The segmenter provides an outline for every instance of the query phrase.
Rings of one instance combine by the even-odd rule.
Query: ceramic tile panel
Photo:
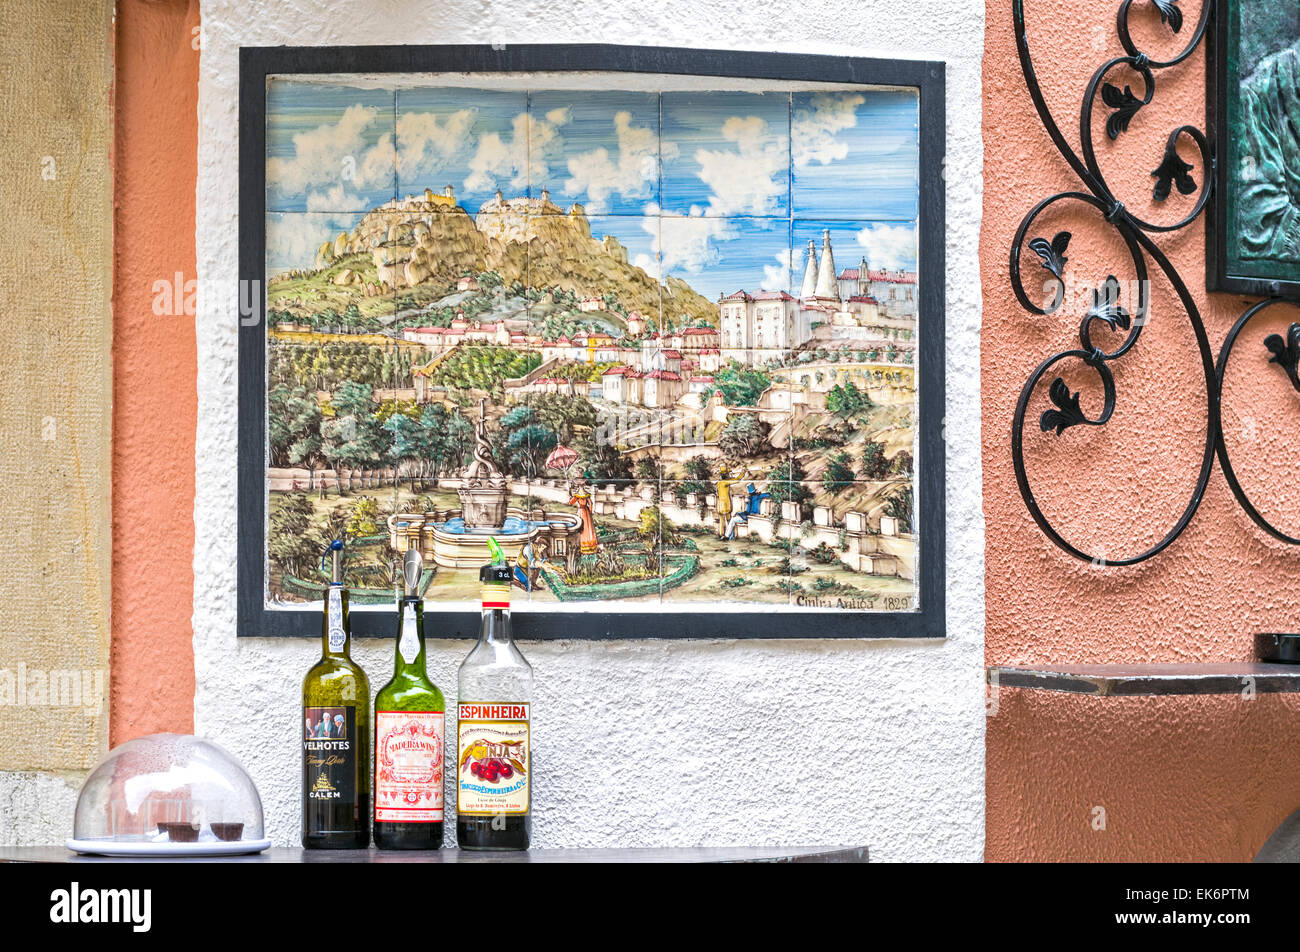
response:
[[[781,92],[702,91],[698,92],[665,92],[662,96],[662,168],[661,203],[665,213],[698,217],[788,217],[790,213],[790,93]]]
[[[796,218],[827,219],[913,220],[917,217],[919,201],[919,99],[915,91],[889,90],[794,92],[791,131],[792,212]]]
[[[267,89],[266,157],[267,209],[272,212],[328,212],[361,215],[396,198],[395,119],[395,91],[390,85],[351,85],[343,81],[272,78]]]
[[[772,497],[764,480],[749,481],[738,478],[724,463],[696,458],[687,468],[689,479],[664,481],[660,487],[662,558],[665,567],[663,601],[666,608],[698,610],[700,603],[755,603],[769,605],[788,605],[790,597],[788,551],[781,546],[779,521],[773,517]]]
[[[323,472],[335,461],[343,473],[305,509],[273,466],[269,559],[274,597],[296,597],[278,581],[305,565],[290,518],[316,533],[349,532],[371,582],[413,530],[431,571],[430,599],[472,603],[487,534],[498,537],[520,576],[516,600],[531,605],[660,604],[708,612],[710,605],[875,606],[906,594],[915,545],[907,530],[916,406],[915,182],[907,186],[908,103],[893,92],[678,92],[458,87],[398,76],[390,89],[279,90],[270,101],[277,191],[287,205],[267,218],[268,305],[278,326],[269,365],[304,392],[276,395],[271,423],[280,450]],[[360,156],[346,200],[334,202],[323,170],[340,155]],[[377,172],[387,140],[391,179]]]
[[[530,172],[529,197],[540,202],[546,214],[570,214],[575,204],[589,216],[622,215],[637,216],[656,213],[659,206],[660,157],[660,102],[655,92],[599,90],[536,90],[529,94]]]

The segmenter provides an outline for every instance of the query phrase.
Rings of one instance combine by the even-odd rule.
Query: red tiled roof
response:
[[[764,300],[795,300],[789,293],[782,291],[762,291],[753,295],[752,298],[757,301]]]
[[[875,282],[909,284],[915,284],[917,278],[916,273],[912,272],[877,270],[868,270],[869,280]]]
[[[700,355],[707,355],[718,354],[719,350],[716,348],[706,348],[699,351]]]
[[[753,297],[743,290],[739,290],[729,295],[724,296],[721,300],[742,300],[746,301],[753,300]]]
[[[661,352],[666,359],[671,359],[678,360],[682,359],[682,355],[678,350],[666,349]]]
[[[711,383],[715,380],[713,376],[693,376],[690,382],[697,383]]]
[[[692,327],[684,329],[682,333],[686,335],[709,335],[716,336],[718,332],[715,328],[711,328]]]
[[[859,280],[860,269],[856,268],[845,269],[838,275],[838,280]]]
[[[645,375],[649,378],[673,381],[681,381],[681,376],[677,372],[665,370],[655,370]]]
[[[622,376],[628,373],[630,368],[618,366],[617,367],[613,367],[605,371],[601,376]]]

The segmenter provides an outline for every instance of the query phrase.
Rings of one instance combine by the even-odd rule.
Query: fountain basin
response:
[[[543,510],[524,511],[510,506],[500,526],[495,527],[467,524],[461,510],[453,509],[422,513],[398,514],[388,518],[390,547],[397,552],[405,551],[409,538],[415,537],[421,556],[444,568],[477,568],[493,559],[486,544],[489,537],[494,538],[510,561],[516,560],[525,544],[533,543],[535,554],[540,554],[540,544],[546,544],[548,560],[563,562],[571,548],[578,548],[581,529],[580,517],[571,513],[548,513]],[[408,523],[405,527],[397,528],[400,522]]]

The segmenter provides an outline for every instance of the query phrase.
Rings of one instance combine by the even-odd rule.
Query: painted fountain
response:
[[[442,485],[457,488],[461,508],[417,513],[398,513],[388,518],[389,543],[395,553],[405,552],[413,537],[422,556],[439,566],[450,568],[476,568],[491,560],[486,539],[494,538],[510,560],[515,560],[525,545],[530,544],[538,554],[544,545],[549,560],[563,562],[571,548],[578,548],[581,525],[579,517],[571,512],[549,512],[540,508],[526,510],[508,506],[509,481],[492,460],[486,421],[486,399],[480,402],[480,417],[475,427],[475,444],[473,460],[460,477],[442,480]]]

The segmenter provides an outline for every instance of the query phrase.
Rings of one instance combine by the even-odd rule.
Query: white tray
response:
[[[116,857],[175,857],[235,855],[257,853],[269,848],[272,840],[263,838],[255,840],[187,842],[124,842],[90,839],[69,839],[64,843],[68,849],[78,853]]]

